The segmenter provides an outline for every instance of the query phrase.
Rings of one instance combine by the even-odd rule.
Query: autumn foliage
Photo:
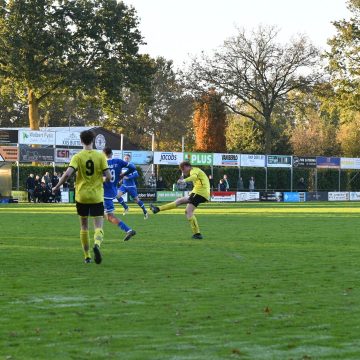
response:
[[[193,121],[195,133],[195,150],[202,152],[226,152],[226,139],[225,135],[226,129],[226,116],[225,107],[220,96],[213,90],[211,90],[196,103]]]

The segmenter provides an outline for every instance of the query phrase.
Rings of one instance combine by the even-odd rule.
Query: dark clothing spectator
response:
[[[224,191],[229,191],[230,189],[230,183],[229,183],[227,175],[225,174],[223,177],[223,181],[225,185],[226,190]]]
[[[222,178],[219,182],[218,187],[218,191],[222,191],[223,192],[227,191],[226,185],[223,179]]]
[[[26,181],[26,188],[28,195],[28,202],[35,201],[34,199],[35,183],[34,175],[32,174],[30,174]]]
[[[297,187],[298,191],[306,191],[306,185],[304,179],[305,178],[300,178],[298,182]]]
[[[49,188],[46,184],[47,183],[42,182],[41,184],[41,188],[40,188],[38,196],[39,200],[39,202],[41,202],[45,203],[49,202],[49,199],[51,195],[51,192]]]
[[[240,177],[237,184],[237,189],[241,191],[244,190],[244,183],[242,177]]]
[[[164,182],[162,177],[160,176],[157,182],[156,181],[156,186],[157,190],[162,191],[163,189],[164,191],[166,187],[165,182]]]

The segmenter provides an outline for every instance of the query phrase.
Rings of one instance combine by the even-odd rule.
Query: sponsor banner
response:
[[[245,154],[241,154],[241,157],[240,162],[242,167],[265,167],[265,155],[257,155]]]
[[[328,201],[328,192],[306,192],[305,195],[305,201]]]
[[[128,151],[124,150],[123,152],[123,156],[128,155],[131,157],[131,163],[135,164],[136,165],[147,165],[152,164],[153,160],[153,152],[151,151]]]
[[[54,145],[55,143],[55,132],[47,131],[41,131],[23,130],[19,130],[18,135],[18,140],[19,144],[32,145]]]
[[[80,152],[83,149],[64,149],[56,148],[55,151],[55,160],[53,160],[57,163],[69,163],[73,155]]]
[[[284,168],[291,168],[292,166],[292,156],[280,155],[267,155],[267,167]]]
[[[0,144],[17,144],[18,142],[18,130],[0,130]]]
[[[214,202],[235,202],[236,200],[236,193],[234,192],[212,192],[211,195],[211,201]]]
[[[174,201],[179,198],[183,197],[183,192],[181,191],[157,191],[157,201],[159,202],[163,202]]]
[[[260,201],[273,202],[282,202],[283,200],[283,193],[281,192],[264,192],[260,193]]]
[[[157,195],[156,191],[148,190],[150,191],[139,191],[138,194],[139,199],[143,201],[155,202],[157,199]]]
[[[230,154],[214,153],[213,156],[213,165],[216,166],[234,166],[239,167],[240,165],[240,154]]]
[[[336,168],[336,169],[340,168],[340,157],[317,157],[317,168]]]
[[[350,201],[360,201],[360,192],[350,192]]]
[[[22,145],[21,147],[20,145],[19,160],[21,162],[54,162],[54,148],[50,147],[41,147],[35,148],[24,145]]]
[[[284,202],[300,202],[300,194],[297,192],[284,192],[284,194],[283,198]]]
[[[213,154],[211,153],[184,153],[184,161],[188,161],[193,165],[213,165]]]
[[[328,195],[328,201],[349,201],[350,199],[349,192],[329,192]]]
[[[13,162],[18,161],[18,148],[14,146],[0,146],[0,161],[4,161]]]
[[[66,131],[58,131],[60,132],[56,132],[56,138],[55,145],[59,146],[70,147],[77,147],[82,148],[82,146],[80,138],[80,132]]]
[[[237,192],[236,195],[236,201],[239,202],[255,201],[259,201],[260,199],[260,193],[258,192]]]
[[[64,203],[69,203],[70,201],[70,196],[69,196],[70,194],[68,189],[63,189],[61,192],[61,202]]]
[[[16,199],[18,199],[18,202],[28,202],[28,193],[25,191],[11,191],[11,196]]]
[[[308,157],[293,156],[293,167],[296,168],[316,168],[317,164],[317,162],[316,157],[306,156]]]
[[[343,158],[343,156],[340,160],[340,168],[343,169],[360,169],[360,158]]]
[[[183,161],[184,157],[183,153],[179,152],[154,152],[154,164],[167,165],[178,165]]]

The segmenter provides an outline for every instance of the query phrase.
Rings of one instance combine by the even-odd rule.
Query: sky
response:
[[[327,47],[326,43],[327,39],[335,35],[335,29],[331,22],[337,20],[351,17],[344,0],[123,0],[127,5],[131,5],[135,8],[140,19],[140,29],[147,45],[141,47],[141,53],[148,53],[153,57],[161,56],[174,61],[175,66],[180,67],[184,62],[188,62],[191,56],[198,56],[202,51],[209,53],[221,45],[225,39],[235,35],[238,28],[253,29],[260,25],[276,25],[280,28],[279,40],[285,43],[293,36],[300,33],[306,34],[315,45],[323,49]]]

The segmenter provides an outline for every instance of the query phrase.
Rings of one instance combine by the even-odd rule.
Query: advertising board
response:
[[[18,148],[15,146],[0,146],[0,161],[2,161],[13,162],[18,161]]]
[[[291,168],[292,166],[292,156],[280,155],[267,155],[266,160],[267,167],[282,168]]]
[[[316,157],[306,156],[308,157],[293,156],[293,167],[296,168],[316,168],[317,164],[317,162]]]
[[[343,169],[360,169],[360,158],[343,158],[343,156],[340,160],[340,168]]]
[[[333,168],[337,169],[340,168],[340,157],[317,157],[317,168]]]
[[[184,157],[183,153],[179,152],[154,152],[154,164],[165,165],[178,165],[183,161]]]
[[[20,145],[19,160],[21,162],[54,162],[54,148],[50,147],[39,147],[35,148],[28,146],[24,145]]]
[[[213,154],[211,153],[184,153],[184,161],[188,161],[193,165],[209,165],[209,166],[213,165]]]
[[[211,202],[235,202],[236,200],[236,192],[212,192],[211,195]]]
[[[329,192],[328,195],[328,201],[349,201],[350,199],[350,197],[349,192]]]
[[[174,201],[179,198],[183,197],[183,192],[181,191],[157,191],[157,201],[159,202],[163,202]]]
[[[19,144],[32,145],[54,145],[55,143],[55,132],[49,131],[41,131],[23,130],[19,130],[18,133],[18,140]]]
[[[226,166],[230,167],[232,166],[239,167],[240,165],[240,154],[230,154],[218,153],[214,153],[213,156],[213,165],[216,166]]]
[[[258,192],[237,192],[236,195],[236,201],[239,202],[257,201],[261,200],[260,199],[260,193]]]
[[[244,167],[265,167],[265,162],[266,158],[265,155],[257,155],[245,154],[241,154],[240,161],[241,166]]]

